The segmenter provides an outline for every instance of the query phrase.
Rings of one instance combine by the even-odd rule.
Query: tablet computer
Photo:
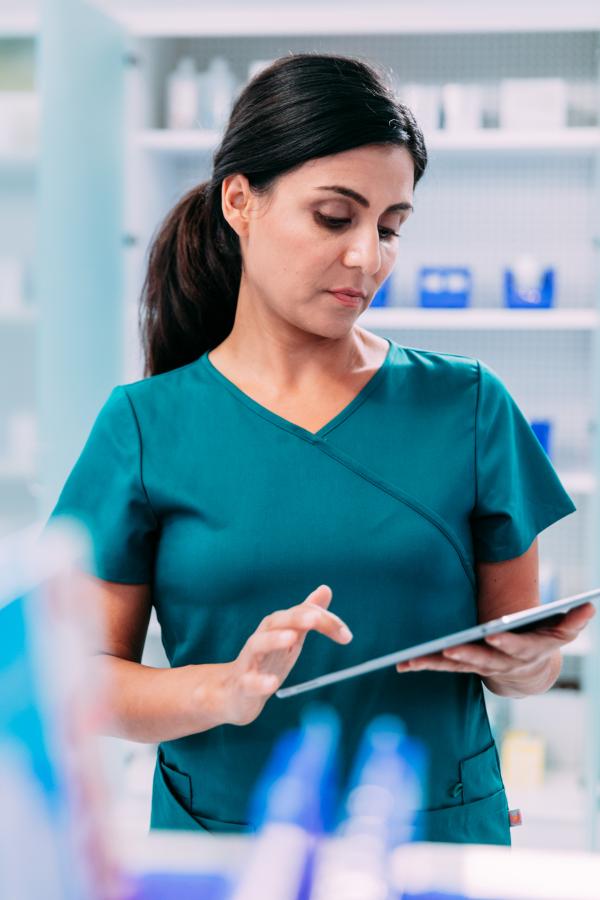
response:
[[[506,615],[442,637],[389,654],[288,687],[280,688],[276,693],[277,697],[284,698],[371,672],[379,669],[422,656],[440,652],[445,649],[463,644],[483,641],[486,636],[506,631],[517,632],[532,630],[539,626],[551,626],[559,623],[568,611],[585,603],[597,601],[600,597],[600,588],[580,594],[571,596]]]

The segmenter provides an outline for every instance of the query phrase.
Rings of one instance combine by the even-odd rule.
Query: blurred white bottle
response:
[[[202,75],[202,88],[200,104],[200,116],[203,127],[219,130],[225,126],[228,120],[236,91],[237,83],[228,61],[223,56],[216,56],[211,61],[206,72]]]
[[[184,56],[178,62],[176,67],[169,75],[167,81],[167,128],[172,129],[188,129],[198,127],[200,95],[199,75],[196,69],[194,60],[188,56]]]

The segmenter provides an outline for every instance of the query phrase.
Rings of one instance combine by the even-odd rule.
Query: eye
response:
[[[330,217],[318,212],[315,215],[322,225],[331,230],[338,230],[351,222],[351,219]],[[380,237],[384,240],[389,240],[393,237],[401,237],[400,233],[387,228],[379,228]]]

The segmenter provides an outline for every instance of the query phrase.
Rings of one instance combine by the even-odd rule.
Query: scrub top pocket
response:
[[[420,826],[421,839],[426,841],[456,843],[497,844],[511,845],[508,804],[504,788],[481,800],[441,809],[421,812],[418,819]]]
[[[153,797],[150,828],[185,829],[201,829],[202,827],[188,811],[186,807],[187,803],[191,804],[191,780],[189,776],[165,764],[162,750],[159,748],[156,760],[153,782]]]
[[[244,822],[234,822],[224,821],[200,815],[192,811],[192,781],[190,776],[165,762],[163,750],[159,746],[155,767],[153,787],[153,801],[150,827],[158,829],[191,829],[204,831],[208,833],[239,833],[250,832],[256,830]]]
[[[463,799],[461,803],[445,808],[421,811],[418,819],[422,839],[432,841],[471,843],[511,844],[508,803],[501,775],[497,746],[493,742],[482,751],[459,761],[459,780],[451,792],[452,796]]]

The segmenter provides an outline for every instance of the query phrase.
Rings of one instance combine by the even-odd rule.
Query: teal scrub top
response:
[[[524,553],[540,531],[576,509],[517,404],[493,370],[476,359],[406,347],[391,340],[384,363],[346,407],[315,434],[287,420],[249,397],[212,364],[206,352],[186,366],[112,389],[50,516],[73,515],[89,529],[95,554],[94,574],[111,582],[150,584],[170,666],[231,662],[266,614],[297,604],[322,582],[333,588],[331,608],[349,625],[355,639],[344,647],[311,632],[287,683],[291,684],[474,625],[477,621],[475,562],[508,560]],[[423,741],[429,754],[429,773],[420,817],[425,840],[510,844],[508,805],[479,675],[427,671],[399,674],[393,667],[288,699],[271,698],[256,721],[243,727],[226,725],[159,744],[153,788],[151,827],[198,829],[212,832],[253,831],[248,815],[250,793],[279,735],[298,724],[305,704],[319,700],[334,707],[341,719],[340,780],[345,779],[365,725],[377,714],[394,713],[402,719],[408,732]]]

